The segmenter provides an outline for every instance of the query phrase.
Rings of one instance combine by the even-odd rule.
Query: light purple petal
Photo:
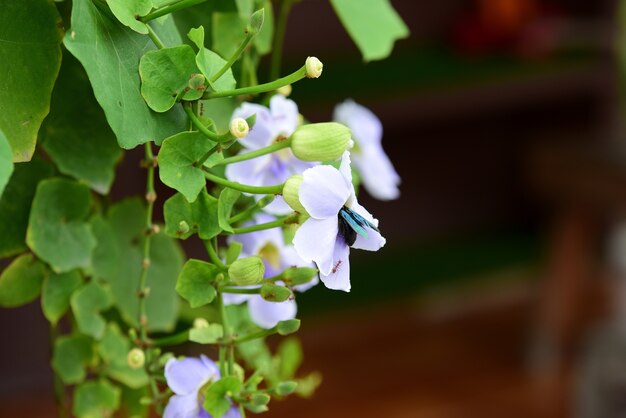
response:
[[[194,394],[209,380],[219,378],[219,373],[215,367],[209,367],[203,359],[189,357],[182,359],[171,359],[166,363],[165,370],[165,376],[168,385],[173,392],[178,395],[185,395]]]
[[[336,217],[321,220],[310,218],[301,225],[296,232],[293,241],[294,246],[299,256],[307,262],[314,261],[323,274],[328,274],[332,268],[333,256],[333,251],[338,232],[338,221]]]
[[[278,216],[287,215],[293,212],[293,209],[284,201],[283,196],[277,195],[273,201],[263,209],[266,212]],[[260,199],[263,196],[259,196]]]
[[[271,302],[264,300],[261,296],[256,296],[248,301],[248,307],[252,321],[261,327],[268,329],[273,327],[280,321],[295,319],[297,311],[297,306],[295,301],[289,300],[282,302]]]
[[[201,413],[201,409],[198,400],[197,392],[186,395],[175,395],[171,396],[165,409],[163,414],[163,418],[198,418]]]
[[[391,162],[380,146],[365,149],[360,155],[354,154],[354,163],[360,173],[364,187],[371,196],[377,199],[386,201],[399,198],[400,192],[398,187],[401,181]]]
[[[347,100],[335,107],[334,115],[333,119],[337,122],[341,123],[347,126],[351,129],[353,138],[358,144],[361,149],[381,143],[383,131],[381,122],[375,114],[363,106],[358,104],[351,100]]]
[[[349,247],[345,242],[342,237],[337,237],[333,251],[333,260],[332,269],[326,274],[320,274],[321,281],[324,283],[327,288],[335,290],[341,290],[347,292],[351,290],[350,277],[349,252]]]
[[[353,187],[352,178],[352,172],[350,164],[351,164],[350,151],[345,151],[342,155],[339,169],[347,184]]]
[[[372,214],[355,200],[350,207],[351,209],[371,223],[376,227],[378,227],[379,223],[378,219],[374,218]]]
[[[372,251],[377,251],[385,245],[386,241],[384,237],[382,237],[380,233],[368,227],[367,229],[368,237],[366,238],[358,234],[356,240],[352,246],[352,248],[365,250]]]
[[[269,244],[273,245],[279,250],[283,247],[284,243],[282,232],[279,227],[266,230],[258,231],[244,234],[240,234],[229,237],[228,242],[235,241],[242,243],[242,257],[245,253],[246,256],[257,255],[262,248]],[[252,221],[244,223],[244,226],[250,226],[274,221],[276,219],[268,214],[258,213]]]
[[[298,125],[299,114],[297,105],[293,101],[288,99],[281,95],[274,95],[270,101],[270,105],[271,113],[273,118],[275,131],[277,135],[281,135],[288,137],[294,132]]]
[[[351,196],[351,191],[340,171],[331,166],[325,165],[321,165],[306,170],[303,174],[303,180],[300,186],[299,193],[299,197],[302,204],[312,218],[320,219],[335,218],[335,222],[339,211],[341,208]]]
[[[265,172],[266,167],[271,163],[271,156],[267,155],[253,159],[230,164],[227,165],[225,172],[226,178],[231,181],[254,186],[263,186],[263,177],[261,174]]]
[[[254,150],[268,146],[274,140],[276,133],[273,118],[269,109],[261,105],[250,103],[243,103],[240,107],[235,110],[232,117],[233,119],[238,117],[246,119],[256,113],[256,120],[254,126],[251,128],[249,133],[245,138],[239,139],[239,143],[249,150]]]
[[[233,406],[221,417],[224,418],[241,418],[241,415],[238,407],[234,406]]]
[[[245,302],[255,295],[240,294],[224,293],[223,294],[223,303],[226,305],[237,305]]]

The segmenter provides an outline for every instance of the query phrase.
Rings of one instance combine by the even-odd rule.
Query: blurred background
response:
[[[352,252],[352,293],[334,292],[319,286],[298,298],[304,356],[303,372],[319,370],[325,380],[311,400],[290,399],[273,403],[266,417],[389,417],[394,418],[585,417],[626,417],[626,116],[621,93],[619,1],[613,0],[487,0],[391,1],[411,29],[411,37],[398,42],[392,56],[385,61],[365,63],[325,0],[306,0],[294,5],[287,29],[284,69],[297,68],[305,55],[316,55],[325,63],[323,77],[316,82],[295,84],[292,97],[309,121],[328,121],[336,104],[349,97],[368,107],[382,119],[385,130],[383,145],[403,180],[399,201],[379,202],[362,193],[361,201],[379,220],[388,245],[377,253]],[[53,416],[47,324],[36,302],[20,309],[0,310],[0,328],[10,335],[10,344],[0,344],[0,416]],[[113,195],[118,198],[143,192],[144,182],[137,169],[142,152],[128,152],[119,169]],[[189,246],[189,255],[199,250]]]

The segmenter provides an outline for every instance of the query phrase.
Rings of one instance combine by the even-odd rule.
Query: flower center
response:
[[[356,240],[357,234],[360,235],[366,239],[368,238],[368,234],[365,228],[369,227],[374,230],[379,231],[376,227],[360,215],[351,209],[345,206],[344,206],[339,210],[338,225],[339,233],[344,239],[348,246],[352,246]]]

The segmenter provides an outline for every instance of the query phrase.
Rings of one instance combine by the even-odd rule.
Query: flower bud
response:
[[[265,267],[261,258],[257,256],[253,256],[237,260],[229,267],[228,272],[230,279],[237,285],[243,286],[256,284],[260,283],[264,276],[265,271]]]
[[[299,199],[299,187],[303,180],[302,175],[294,175],[287,180],[284,185],[282,194],[285,202],[295,211],[301,213],[307,213],[306,209],[304,208]]]
[[[323,64],[318,58],[314,57],[308,57],[305,63],[306,73],[307,78],[317,78],[321,75],[323,68]]]
[[[261,30],[264,20],[264,8],[258,10],[251,15],[248,25],[246,27],[246,31],[250,34],[255,35]]]
[[[191,90],[200,91],[200,92],[205,90],[205,78],[203,74],[193,74],[189,80],[188,85],[188,86]]]
[[[178,232],[182,234],[185,234],[189,232],[190,230],[189,224],[185,221],[183,220],[179,222],[178,228]]]
[[[277,93],[286,97],[288,97],[292,92],[292,88],[291,84],[288,84],[277,89],[276,91]]]
[[[297,389],[298,383],[294,381],[283,381],[278,384],[276,388],[276,393],[279,395],[283,396],[288,395],[292,393]]]
[[[301,322],[299,319],[291,319],[293,320],[280,321],[277,325],[277,330],[278,334],[284,336],[295,333],[299,330]]]
[[[134,369],[138,369],[142,367],[145,363],[145,356],[144,351],[139,348],[133,348],[128,352],[127,357],[127,362],[130,367]]]
[[[243,138],[248,135],[249,131],[249,126],[246,120],[242,118],[234,118],[230,124],[230,133],[236,138]]]
[[[290,267],[285,270],[282,274],[282,281],[288,286],[295,286],[307,283],[314,279],[318,275],[318,270],[314,268],[306,267]]]
[[[273,284],[264,284],[260,290],[260,294],[262,298],[268,301],[273,302],[282,302],[287,300],[294,295],[293,294],[290,289],[286,288],[286,287]]]
[[[341,124],[333,122],[319,123],[300,126],[291,136],[291,148],[295,156],[304,161],[331,161],[340,158],[348,146],[351,139],[351,133],[350,129]]]
[[[203,318],[197,317],[199,318],[195,318],[193,324],[193,328],[196,329],[208,328],[209,326],[209,324],[207,320]]]

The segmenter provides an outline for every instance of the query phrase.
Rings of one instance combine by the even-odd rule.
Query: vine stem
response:
[[[252,95],[272,91],[284,86],[294,83],[306,77],[306,66],[302,66],[300,69],[286,76],[267,83],[231,90],[226,90],[215,92],[205,92],[202,98],[205,99],[228,97],[243,95]]]
[[[293,0],[282,0],[280,12],[276,26],[276,30],[273,41],[272,52],[269,75],[271,80],[279,77],[281,64],[282,52],[286,30],[286,27],[289,14],[293,5]]]
[[[148,30],[148,34],[151,39],[158,49],[164,49],[165,47],[164,43],[161,40],[156,33],[150,26],[151,25],[146,25],[146,26]]]
[[[207,1],[208,0],[182,0],[180,1],[174,2],[157,9],[138,19],[142,22],[146,23],[150,21],[160,17],[174,12],[179,10],[197,5]]]
[[[239,162],[252,159],[278,151],[282,149],[289,148],[291,144],[291,139],[287,139],[274,143],[266,147],[249,152],[245,153],[241,153],[231,157],[225,158],[222,160],[215,163],[214,166],[223,165]]]
[[[233,234],[242,234],[260,231],[284,226],[287,224],[297,221],[297,215],[289,215],[284,217],[280,218],[275,221],[254,225],[247,227],[233,228]]]
[[[202,167],[204,174],[206,178],[214,183],[237,190],[247,193],[256,194],[281,194],[284,186],[284,182],[283,184],[268,186],[252,186],[229,181],[223,178],[218,176],[211,173],[204,167]]]
[[[213,83],[219,79],[237,60],[241,55],[252,39],[254,38],[255,34],[250,33],[246,33],[246,36],[242,42],[234,53],[218,72],[213,75],[210,79],[210,83]]]
[[[183,108],[190,119],[193,125],[202,133],[210,139],[214,141],[219,143],[226,142],[235,138],[233,136],[230,132],[220,135],[210,131],[199,119],[194,112],[192,108],[191,103],[187,102],[183,102]]]

